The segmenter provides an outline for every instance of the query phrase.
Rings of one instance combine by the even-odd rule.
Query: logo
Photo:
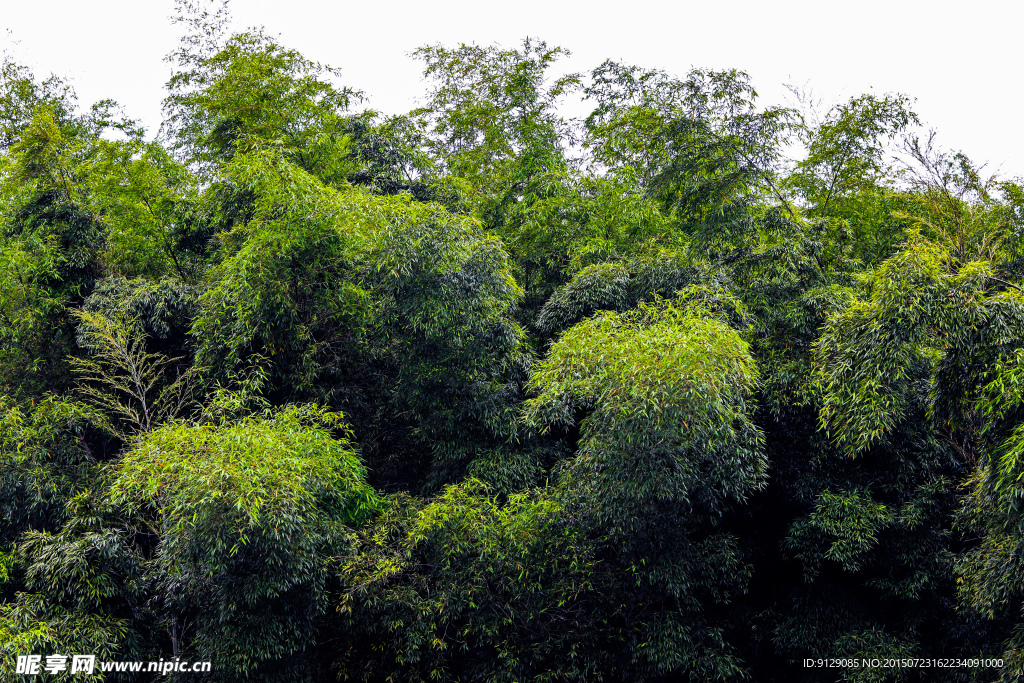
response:
[[[23,675],[55,675],[62,672],[68,671],[72,674],[92,675],[95,671],[108,672],[153,672],[163,675],[173,672],[211,672],[211,662],[191,662],[175,660],[165,660],[145,662],[137,661],[97,662],[95,655],[74,654],[70,656],[58,654],[45,656],[34,655],[21,655],[17,657],[15,673]]]

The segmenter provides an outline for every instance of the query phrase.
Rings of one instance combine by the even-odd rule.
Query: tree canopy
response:
[[[339,69],[316,63],[260,28],[230,35],[222,6],[185,2],[160,133],[152,137],[108,100],[83,108],[68,83],[4,60],[0,74],[0,678],[14,681],[17,655],[91,653],[103,661],[210,660],[209,673],[172,672],[168,680],[263,681],[1016,681],[1024,671],[1024,190],[923,132],[909,95],[867,93],[823,110],[795,91],[792,106],[762,106],[746,72],[697,69],[678,75],[608,60],[587,73],[560,73],[565,49],[530,38],[515,47],[425,45],[412,55],[424,65],[423,106],[392,116],[366,109]],[[807,666],[806,661],[914,660],[963,666]],[[585,118],[563,114],[569,96],[588,104]]]

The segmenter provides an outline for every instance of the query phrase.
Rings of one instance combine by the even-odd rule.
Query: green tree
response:
[[[152,554],[151,579],[159,592],[160,616],[174,655],[182,654],[192,660],[217,660],[219,680],[290,680],[309,675],[309,665],[296,655],[317,642],[318,625],[327,608],[328,561],[332,555],[344,551],[351,535],[348,527],[360,524],[376,508],[376,493],[364,483],[365,472],[348,439],[342,416],[311,406],[292,406],[274,411],[268,409],[233,422],[225,417],[207,424],[169,423],[148,434],[119,461],[109,495],[113,504],[122,505],[136,524],[147,526],[160,540]]]
[[[603,657],[598,644],[601,633],[593,573],[593,553],[583,533],[566,519],[550,492],[534,491],[512,495],[502,506],[480,481],[470,480],[448,489],[429,504],[397,496],[383,515],[361,535],[357,550],[340,569],[346,589],[339,607],[343,615],[345,649],[337,666],[345,675],[372,681],[391,677],[411,681],[584,679],[603,671]]]
[[[746,73],[737,70],[717,71],[694,69],[683,81],[661,72],[608,61],[593,71],[591,83],[584,91],[597,105],[586,121],[587,145],[593,150],[594,160],[613,168],[630,168],[646,192],[691,229],[722,211],[726,206],[765,194],[784,202],[777,176],[781,153],[780,144],[787,137],[793,112],[776,106],[759,111],[755,104],[757,94]]]
[[[598,538],[599,558],[610,565],[613,596],[603,618],[623,622],[623,650],[617,654],[622,675],[634,681],[672,675],[724,680],[741,674],[735,649],[724,641],[721,621],[714,618],[712,606],[724,604],[743,591],[748,572],[735,538],[715,528],[727,510],[763,486],[766,464],[762,450],[762,435],[750,419],[751,395],[757,381],[756,366],[740,336],[724,322],[739,305],[734,299],[703,287],[686,289],[677,301],[641,306],[627,313],[604,312],[575,325],[562,335],[533,373],[530,385],[538,394],[524,405],[526,422],[540,429],[580,429],[576,453],[563,465],[558,485],[571,510]]]
[[[164,103],[167,131],[184,158],[209,172],[255,142],[281,144],[302,167],[325,179],[340,179],[348,168],[343,113],[359,94],[334,82],[339,71],[306,59],[297,51],[283,46],[260,30],[224,36],[228,16],[223,11],[212,13],[196,7],[182,14],[192,29],[169,59],[178,66],[167,85],[169,94]]]

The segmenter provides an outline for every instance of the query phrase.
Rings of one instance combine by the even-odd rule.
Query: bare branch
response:
[[[161,423],[180,415],[190,404],[197,373],[195,367],[180,373],[173,381],[166,383],[166,370],[180,359],[145,351],[146,338],[137,320],[126,316],[113,318],[87,311],[75,311],[80,324],[80,343],[90,354],[89,358],[71,358],[71,364],[81,378],[77,390],[83,400],[112,418],[112,422],[126,424],[127,429],[118,431],[118,436],[126,440],[134,435],[149,432]]]

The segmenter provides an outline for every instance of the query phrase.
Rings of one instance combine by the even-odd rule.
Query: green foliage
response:
[[[651,505],[681,506],[691,517],[720,517],[728,501],[740,501],[763,484],[765,462],[760,452],[761,436],[748,414],[750,398],[757,381],[756,366],[740,336],[695,299],[642,306],[628,313],[605,312],[582,322],[564,333],[535,371],[529,383],[539,394],[524,405],[526,422],[544,430],[556,425],[573,426],[582,410],[580,450],[566,471],[572,486],[586,498],[596,518],[629,540],[642,529],[651,534],[660,518],[641,511]]]
[[[511,185],[514,193],[516,182],[560,163],[560,144],[568,129],[556,110],[557,101],[577,87],[579,78],[574,74],[564,76],[547,85],[545,72],[567,51],[559,47],[549,48],[545,42],[526,39],[520,50],[505,50],[464,44],[454,50],[439,45],[420,48],[413,54],[426,64],[425,76],[435,82],[426,107],[416,112],[432,119],[434,154],[441,159],[448,174],[466,179],[489,194],[495,194],[494,181]]]
[[[97,654],[97,661],[115,661],[122,657],[140,653],[122,645],[132,636],[128,621],[87,615],[80,612],[47,605],[45,600],[34,594],[24,594],[17,603],[7,603],[0,610],[0,640],[3,644],[4,662],[0,666],[0,673],[15,681],[14,664],[17,656],[26,653],[60,654],[82,650]],[[118,680],[115,675],[97,674],[97,680]],[[71,680],[65,671],[63,680]]]
[[[171,347],[180,347],[187,344],[186,336],[197,309],[198,289],[173,278],[165,278],[155,281],[142,278],[127,279],[117,276],[101,279],[83,305],[83,311],[110,319],[122,319],[135,322],[139,331],[148,337],[150,341]]]
[[[255,202],[253,219],[222,236],[227,256],[212,273],[213,283],[202,296],[193,332],[200,340],[197,362],[222,376],[256,352],[269,359],[273,380],[285,396],[311,396],[347,407],[361,429],[405,432],[421,449],[424,445],[439,458],[457,461],[473,456],[478,448],[496,446],[515,429],[514,379],[523,373],[522,331],[511,320],[512,309],[520,295],[499,240],[484,234],[470,220],[452,215],[437,206],[410,202],[407,197],[376,197],[360,191],[336,191],[270,151],[237,156],[226,169]],[[370,400],[384,400],[411,417],[412,425],[381,423],[381,416],[364,411]]]
[[[65,297],[48,285],[58,279],[58,264],[61,260],[56,240],[34,235],[27,239],[6,240],[0,253],[0,357],[3,361],[0,376],[4,391],[14,395],[40,395],[46,385],[59,385],[66,371],[60,358],[45,351],[55,343],[67,349],[66,318],[64,314]]]
[[[375,492],[364,483],[364,470],[348,441],[341,415],[310,406],[293,406],[229,422],[193,425],[171,422],[151,432],[120,460],[109,495],[111,500],[161,536],[153,558],[163,595],[165,616],[176,630],[179,624],[191,623],[191,633],[181,645],[193,660],[218,660],[223,680],[294,680],[305,668],[296,655],[316,641],[318,620],[326,610],[327,561],[331,555],[345,549],[349,538],[348,526],[360,524],[378,506]]]
[[[416,431],[442,460],[472,457],[474,449],[498,444],[516,432],[516,407],[514,401],[529,358],[522,346],[523,332],[510,316],[522,292],[511,275],[508,257],[498,239],[483,234],[472,222],[443,214],[435,208],[409,205],[401,219],[381,232],[368,264],[374,294],[380,297],[384,315],[391,317],[388,356],[400,359],[395,392],[396,403],[417,416]]]
[[[866,191],[870,192],[884,178],[886,145],[910,125],[920,123],[917,117],[909,108],[910,100],[903,95],[888,95],[880,98],[873,95],[861,95],[835,107],[824,115],[822,120],[804,120],[798,131],[807,148],[807,157],[798,163],[796,171],[790,180],[813,205],[816,212],[827,215],[839,205],[840,212],[845,202]]]
[[[5,634],[5,654],[39,653],[44,655],[86,651],[95,653],[100,661],[140,658],[152,653],[152,620],[144,605],[144,559],[133,541],[132,530],[124,528],[96,498],[92,491],[83,491],[68,501],[68,520],[57,533],[32,531],[23,536],[16,550],[25,572],[24,592],[18,593],[15,600],[4,605],[0,614],[0,633]],[[115,673],[106,680],[121,680]],[[62,675],[71,680],[71,675],[66,670]]]
[[[279,151],[273,148],[236,156],[226,168],[227,181],[253,199],[252,219],[220,236],[224,257],[208,275],[210,284],[200,298],[200,309],[192,332],[199,342],[197,361],[222,376],[254,353],[264,354],[274,363],[275,379],[300,388],[309,386],[319,374],[333,371],[329,351],[360,333],[360,319],[369,308],[366,293],[352,280],[352,243],[360,241],[360,233],[373,218],[358,194],[339,194],[281,157]]]
[[[786,138],[792,112],[783,108],[769,108],[759,112],[754,103],[757,95],[746,73],[737,70],[717,71],[695,69],[682,81],[661,72],[607,61],[594,71],[586,93],[598,103],[586,123],[595,160],[610,166],[634,169],[649,194],[660,202],[664,210],[687,222],[701,222],[749,196],[768,191],[782,200],[774,175],[782,141]]]
[[[335,175],[332,165],[340,162],[345,150],[341,113],[357,95],[354,91],[331,83],[338,71],[306,59],[299,52],[284,47],[260,31],[233,35],[221,44],[216,34],[208,34],[208,40],[182,46],[173,56],[179,67],[168,83],[169,95],[165,102],[168,130],[191,161],[209,165],[229,160],[239,148],[257,142],[282,144],[300,160],[310,162],[307,168]],[[217,31],[215,17],[207,27]]]
[[[973,261],[986,261],[998,266],[1009,255],[1004,247],[1015,244],[1012,231],[1019,228],[1008,206],[998,201],[994,195],[998,188],[996,177],[983,178],[979,168],[962,151],[951,155],[936,148],[933,133],[925,143],[915,136],[907,141],[907,151],[914,162],[902,175],[917,191],[910,201],[906,215],[921,227],[922,234],[949,252],[948,259],[957,266]]]
[[[40,105],[49,105],[61,121],[72,119],[75,106],[73,89],[62,79],[54,75],[42,82],[37,82],[28,68],[13,61],[9,56],[5,55],[0,70],[0,134],[0,149],[7,150],[19,139]]]
[[[745,72],[695,69],[680,77],[606,61],[586,77],[556,74],[566,51],[529,38],[516,48],[433,45],[417,50],[428,83],[423,107],[403,115],[350,110],[360,97],[325,68],[259,29],[232,35],[225,1],[179,0],[184,37],[174,53],[162,134],[153,139],[107,100],[82,110],[64,80],[41,81],[8,59],[0,70],[0,676],[9,680],[17,654],[93,652],[102,660],[212,660],[214,680],[683,681],[1011,681],[1024,672],[1024,350],[1024,196],[1020,181],[986,177],[968,157],[907,133],[918,122],[905,95],[860,95],[823,112],[761,106]],[[1005,669],[805,668],[803,658],[1003,657]],[[559,109],[572,94],[584,95],[593,113],[581,122]],[[806,156],[786,163],[794,139]]]
[[[932,330],[947,331],[953,328],[957,309],[946,305],[950,300],[968,306],[984,286],[987,270],[983,264],[974,264],[957,274],[948,274],[943,267],[944,252],[933,245],[918,242],[886,262],[874,273],[870,301],[853,303],[847,310],[830,319],[815,349],[816,361],[820,371],[819,383],[824,391],[822,424],[839,445],[854,453],[861,451],[882,439],[905,415],[915,382],[927,380],[946,343],[929,334]]]
[[[557,288],[583,268],[622,258],[657,257],[660,251],[676,251],[685,237],[673,231],[670,221],[659,212],[656,203],[644,197],[627,178],[597,177],[566,170],[545,173],[526,186],[521,197],[505,206],[494,228],[506,244],[516,264],[516,276],[526,291],[526,306],[531,312],[541,307]]]
[[[351,184],[366,186],[381,194],[389,195],[408,192],[421,201],[450,201],[450,194],[436,182],[430,182],[427,178],[434,167],[434,161],[426,151],[426,136],[421,123],[409,116],[388,117],[379,123],[375,112],[367,112],[348,119],[345,123],[351,159],[360,165],[345,177]]]
[[[699,263],[695,264],[688,259],[669,253],[648,257],[640,257],[633,260],[601,263],[586,267],[575,274],[567,284],[557,290],[547,299],[535,323],[539,330],[548,334],[564,331],[599,310],[628,311],[641,302],[650,301],[658,297],[671,297],[688,286],[701,282],[717,285],[721,278]]]
[[[0,465],[0,503],[3,521],[0,543],[6,545],[14,541],[25,530],[51,531],[58,528],[66,515],[65,502],[89,484],[92,466],[97,461],[85,438],[92,416],[85,407],[54,397],[48,397],[36,406],[20,407],[7,402],[0,403],[0,451],[3,459]]]
[[[130,277],[145,276],[155,278],[172,274],[184,281],[195,281],[201,269],[201,255],[187,248],[185,243],[189,236],[186,213],[195,192],[195,179],[158,143],[145,143],[137,135],[124,142],[100,140],[95,155],[82,170],[88,177],[88,204],[91,212],[102,217],[108,229],[103,257],[108,272]]]
[[[587,599],[593,591],[593,553],[579,531],[561,520],[559,503],[540,492],[517,494],[500,506],[481,483],[471,480],[445,490],[443,495],[426,506],[400,497],[392,501],[387,512],[361,535],[358,551],[341,569],[348,589],[339,604],[350,647],[337,666],[349,676],[376,681],[389,676],[405,680],[555,680],[585,678],[594,672],[594,654],[587,650],[585,627],[593,622]]]
[[[1024,670],[1024,662],[1019,655],[1022,631],[1019,621],[1019,609],[1024,600],[1024,585],[1021,581],[1020,557],[1024,534],[1021,511],[1021,483],[1024,458],[1024,368],[1024,352],[1018,349],[1014,354],[1000,360],[977,405],[991,420],[985,427],[987,442],[990,446],[970,482],[970,494],[965,498],[958,521],[965,529],[979,537],[980,541],[958,559],[957,567],[960,596],[970,608],[990,618],[1011,615],[1017,620],[1012,636],[1005,644],[1003,655],[1009,660],[1003,678],[1010,680]]]
[[[845,492],[837,495],[825,490],[819,497],[816,509],[808,518],[807,524],[809,528],[835,539],[824,553],[823,558],[839,562],[846,571],[856,571],[859,567],[858,557],[878,543],[878,532],[893,523],[893,516],[885,505],[872,500],[861,491]],[[807,566],[809,558],[798,556]],[[792,545],[799,546],[799,541],[794,540]]]
[[[89,138],[75,122],[58,121],[54,106],[40,104],[16,141],[12,142],[0,182],[0,194],[6,199],[3,216],[0,270],[5,286],[0,298],[0,323],[5,358],[3,382],[7,390],[20,397],[40,396],[45,390],[58,391],[64,388],[69,378],[64,356],[72,351],[71,322],[64,309],[89,292],[99,271],[98,255],[102,233],[93,218],[81,208],[75,168]]]

